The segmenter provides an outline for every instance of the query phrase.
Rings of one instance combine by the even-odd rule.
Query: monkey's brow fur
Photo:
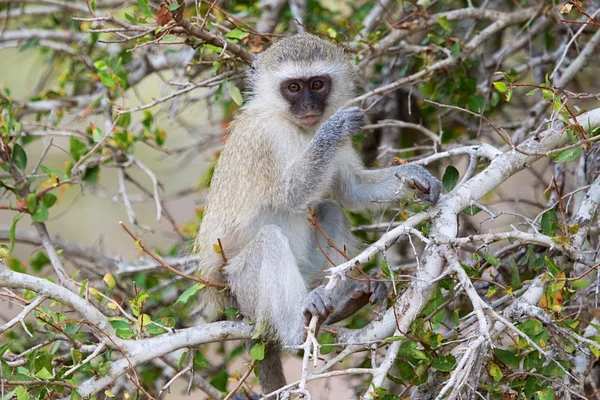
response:
[[[365,303],[370,295],[357,290],[349,280],[330,295],[317,285],[324,283],[325,269],[346,259],[326,243],[330,238],[339,250],[345,248],[350,256],[354,252],[355,242],[341,204],[357,208],[383,202],[397,201],[403,194],[405,185],[396,176],[408,177],[421,188],[431,189],[434,202],[442,185],[422,167],[410,165],[377,170],[366,170],[352,147],[350,137],[360,131],[365,122],[363,111],[356,107],[340,107],[353,97],[352,70],[342,49],[311,35],[298,35],[279,41],[257,58],[258,76],[251,77],[254,94],[234,119],[228,138],[214,171],[203,220],[197,236],[195,248],[200,257],[199,272],[205,280],[229,283],[230,291],[207,286],[200,291],[198,311],[209,321],[221,317],[224,309],[234,307],[263,330],[262,338],[267,344],[267,356],[259,364],[260,384],[267,393],[285,385],[279,353],[280,345],[294,346],[301,343],[304,330],[304,314],[326,318],[333,304],[339,305],[326,322],[336,322],[334,316],[344,317]],[[325,72],[333,79],[322,119],[312,128],[301,127],[290,117],[289,106],[278,90],[283,75],[315,76]],[[307,221],[309,206],[314,210],[318,222],[327,236],[317,234]],[[221,241],[224,257],[212,249],[217,240]],[[378,290],[384,297],[388,291]]]
[[[258,57],[255,66],[260,69],[271,70],[276,69],[282,62],[298,62],[309,63],[326,61],[327,62],[344,64],[348,61],[347,56],[342,48],[333,45],[324,40],[312,35],[305,34],[285,38],[278,41]]]

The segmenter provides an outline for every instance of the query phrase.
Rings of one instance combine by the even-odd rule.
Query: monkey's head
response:
[[[352,98],[354,90],[354,78],[349,60],[343,49],[313,35],[303,34],[281,39],[257,57],[249,76],[251,92],[250,107],[258,107],[278,115],[282,115],[303,128],[312,128],[317,127],[336,110]]]

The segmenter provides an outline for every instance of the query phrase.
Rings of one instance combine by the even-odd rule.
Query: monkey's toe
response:
[[[252,393],[250,394],[236,392],[229,398],[232,400],[257,400],[261,398],[262,397],[257,394]]]
[[[309,293],[306,299],[303,312],[306,321],[310,321],[312,316],[318,316],[319,320],[323,320],[330,315],[333,310],[333,303],[330,296],[325,289],[324,286],[320,286]]]

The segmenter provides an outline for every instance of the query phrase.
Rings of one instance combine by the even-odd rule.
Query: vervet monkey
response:
[[[307,221],[309,207],[313,210],[319,224],[339,250],[345,248],[350,255],[356,245],[341,205],[357,209],[375,203],[398,201],[405,193],[407,184],[424,200],[435,204],[441,191],[441,183],[421,166],[405,165],[375,170],[366,170],[352,147],[351,136],[359,132],[364,124],[364,113],[359,107],[342,107],[353,98],[354,87],[352,67],[342,48],[311,35],[303,34],[281,39],[256,58],[249,75],[250,97],[230,126],[230,132],[214,171],[202,223],[197,238],[196,247],[201,259],[199,272],[203,279],[229,284],[229,291],[208,286],[200,292],[200,311],[207,320],[217,320],[224,309],[234,307],[264,331],[262,337],[269,342],[265,359],[258,363],[262,393],[269,393],[285,384],[280,358],[280,347],[301,344],[306,320],[315,315],[329,323],[344,318],[368,301],[374,302],[387,297],[386,285],[352,283],[330,296],[322,287],[326,269],[332,266],[328,258],[337,264],[346,261],[336,250],[327,246],[326,238],[319,232],[317,245],[314,228]],[[222,248],[222,254],[214,250],[216,245]]]

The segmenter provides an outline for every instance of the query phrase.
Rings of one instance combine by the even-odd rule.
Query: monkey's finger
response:
[[[386,284],[382,282],[377,282],[376,286],[373,291],[369,299],[369,303],[373,304],[381,302],[387,298],[388,294],[388,289]]]

